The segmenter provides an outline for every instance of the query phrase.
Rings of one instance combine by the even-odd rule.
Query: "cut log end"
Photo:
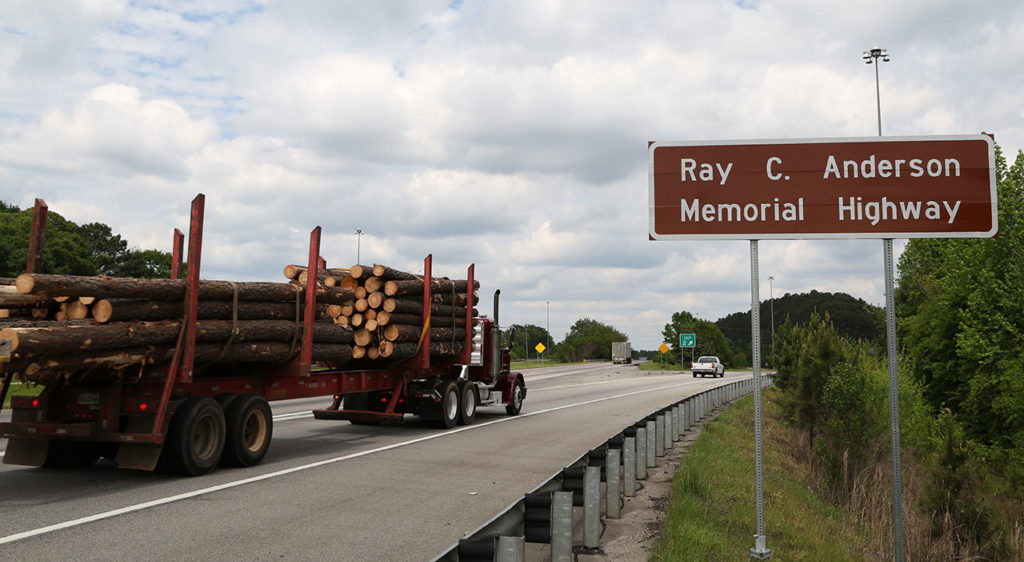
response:
[[[15,286],[20,294],[29,294],[34,290],[35,281],[32,275],[26,273],[18,276],[15,280]]]
[[[0,329],[0,339],[9,340],[11,343],[11,351],[17,351],[19,343],[18,332],[11,328]]]
[[[113,313],[113,307],[110,301],[106,299],[101,299],[93,304],[92,309],[92,314],[94,319],[101,323],[109,322]]]

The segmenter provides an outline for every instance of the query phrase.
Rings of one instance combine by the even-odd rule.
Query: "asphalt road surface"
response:
[[[174,560],[426,560],[434,557],[589,450],[651,412],[703,390],[750,377],[750,372],[728,372],[724,378],[692,378],[689,373],[640,372],[635,366],[599,363],[526,370],[528,393],[521,415],[509,418],[502,407],[480,408],[475,424],[446,431],[425,428],[415,416],[406,416],[405,426],[356,426],[343,421],[313,420],[310,409],[329,405],[329,398],[274,402],[274,441],[262,465],[248,468],[224,468],[195,479],[119,469],[107,460],[87,469],[75,471],[0,465],[0,560],[109,560],[113,559]],[[0,419],[9,421],[9,410]]]

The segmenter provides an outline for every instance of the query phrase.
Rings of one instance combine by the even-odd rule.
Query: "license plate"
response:
[[[77,399],[77,405],[98,405],[100,401],[100,393],[96,392],[87,392],[78,394]]]

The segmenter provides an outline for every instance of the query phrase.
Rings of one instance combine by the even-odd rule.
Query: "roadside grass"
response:
[[[42,391],[44,387],[40,385],[32,385],[13,382],[6,397],[2,406],[2,409],[6,409],[10,407],[12,397],[24,395],[35,396],[39,395]]]
[[[716,421],[705,426],[701,435],[684,458],[673,479],[673,491],[660,541],[649,559],[655,561],[740,560],[749,558],[756,526],[755,471],[753,425],[753,397],[748,395],[723,412]],[[822,500],[794,467],[790,451],[779,435],[784,430],[776,425],[772,415],[771,392],[766,392],[764,403],[764,466],[765,532],[773,559],[796,560],[863,560],[870,544],[869,531],[858,525],[852,516]]]
[[[682,372],[678,365],[674,363],[663,363],[659,360],[653,360],[651,361],[647,361],[637,364],[639,369],[643,371],[663,371]]]

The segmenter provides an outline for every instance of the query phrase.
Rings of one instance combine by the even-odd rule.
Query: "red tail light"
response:
[[[124,403],[124,413],[145,413],[148,411],[149,405],[147,401],[136,399],[127,399]]]
[[[32,396],[13,396],[11,399],[11,405],[12,409],[38,409],[39,405],[39,401],[38,397]]]

